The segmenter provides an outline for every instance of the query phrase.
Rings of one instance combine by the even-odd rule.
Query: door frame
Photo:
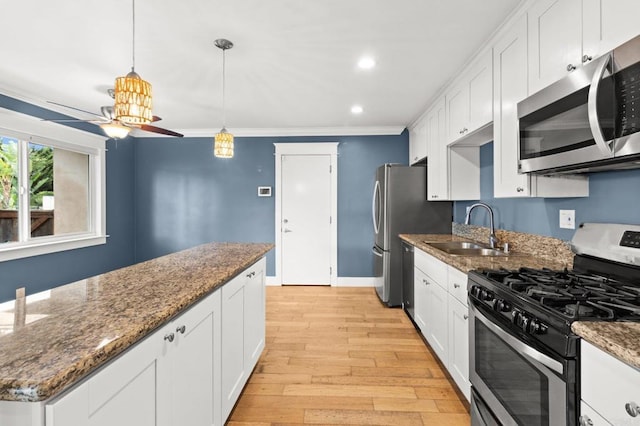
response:
[[[318,143],[274,143],[275,147],[275,246],[276,268],[273,285],[282,285],[282,252],[281,248],[282,240],[282,220],[281,197],[282,182],[281,169],[282,155],[329,155],[331,167],[330,179],[331,203],[330,209],[332,218],[330,227],[331,239],[331,263],[330,286],[337,286],[337,180],[338,170],[337,166],[338,148],[339,142],[322,142]]]

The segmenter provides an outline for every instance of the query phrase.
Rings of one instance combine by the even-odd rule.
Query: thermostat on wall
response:
[[[271,197],[272,195],[272,187],[270,186],[259,186],[258,189],[258,196],[261,197]]]

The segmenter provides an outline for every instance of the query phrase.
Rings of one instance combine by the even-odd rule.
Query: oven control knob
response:
[[[492,293],[490,291],[482,290],[481,293],[480,297],[482,300],[490,302],[491,301],[495,298],[494,297]]]
[[[471,295],[475,297],[479,297],[481,289],[480,288],[480,287],[473,285],[475,286],[472,286],[470,291]]]
[[[504,300],[500,299],[501,300],[497,300],[494,306],[494,309],[499,312],[507,312],[511,310],[511,305],[510,307],[509,303]]]
[[[511,320],[513,324],[518,325],[520,321],[521,317],[521,313],[519,311],[515,310],[513,310],[511,314],[512,317]]]
[[[529,325],[529,332],[532,334],[544,334],[544,333],[546,329],[544,325],[543,327],[543,324],[536,320],[531,320],[530,324]]]
[[[530,318],[525,315],[521,315],[521,323],[519,324],[523,332],[528,332],[530,323],[531,322],[531,318]]]

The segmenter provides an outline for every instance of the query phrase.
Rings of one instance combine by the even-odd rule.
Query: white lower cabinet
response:
[[[617,359],[582,339],[581,344],[581,417],[585,425],[597,426],[601,424],[608,425],[640,425],[640,370],[633,367]],[[589,424],[586,417],[591,420]]]
[[[110,363],[62,395],[47,403],[45,407],[46,426],[110,426],[114,425],[157,426],[189,425],[198,426],[223,425],[226,420],[264,347],[265,333],[265,294],[264,285],[265,259],[263,258],[225,285],[128,350]]]
[[[468,340],[468,309],[466,299],[467,278],[465,274],[416,248],[414,252],[415,259],[414,282],[414,321],[427,341],[442,363],[447,369],[462,392],[469,399],[470,395]]]

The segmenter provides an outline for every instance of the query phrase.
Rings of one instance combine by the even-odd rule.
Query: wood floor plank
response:
[[[423,426],[422,418],[419,413],[378,412],[374,411],[346,410],[305,410],[304,423],[309,424],[348,425],[386,425],[409,426]]]
[[[417,399],[415,392],[413,387],[406,386],[362,385],[338,385],[316,384],[304,385],[306,384],[293,384],[291,385],[285,385],[283,391],[283,395],[327,396],[344,397],[386,397],[402,398]]]
[[[267,287],[267,302],[266,306],[267,332],[265,349],[227,424],[231,426],[274,426],[329,425],[438,425],[449,426],[470,425],[469,416],[453,385],[404,312],[399,309],[388,309],[380,303],[374,290],[370,288],[333,288],[326,286],[286,286],[282,287]]]

